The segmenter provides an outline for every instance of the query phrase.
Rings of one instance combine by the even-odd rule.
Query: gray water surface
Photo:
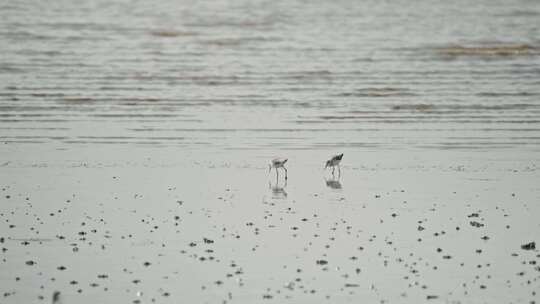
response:
[[[208,1],[202,2],[161,0],[149,3],[145,1],[57,1],[53,2],[12,1],[0,5],[0,64],[1,140],[9,143],[48,144],[64,147],[80,144],[122,144],[180,146],[191,149],[268,149],[276,146],[285,149],[332,149],[341,147],[388,149],[524,149],[537,152],[540,141],[540,6],[537,1],[422,1],[412,4],[406,1],[314,1]],[[503,48],[499,52],[488,48]]]

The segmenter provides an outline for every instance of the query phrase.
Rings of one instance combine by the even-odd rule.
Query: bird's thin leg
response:
[[[285,171],[285,179],[286,181],[288,177],[287,173],[288,174],[287,170],[284,166],[283,168]]]
[[[332,176],[334,176],[335,170],[335,166],[333,166],[332,169]]]
[[[269,168],[268,175],[271,171],[272,167],[273,166],[269,165]]]
[[[279,173],[278,168],[275,168],[276,174],[276,180],[278,180],[278,177]]]
[[[342,176],[341,175],[341,169],[339,163],[338,165],[338,177]]]

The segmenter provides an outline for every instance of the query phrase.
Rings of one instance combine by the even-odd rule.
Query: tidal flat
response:
[[[63,303],[162,302],[241,303],[266,302],[317,303],[355,302],[361,299],[371,302],[438,302],[467,303],[536,301],[539,281],[538,251],[535,246],[540,230],[537,218],[540,211],[538,182],[540,172],[528,155],[516,155],[510,161],[505,154],[449,152],[431,153],[362,152],[345,151],[341,177],[324,170],[317,156],[324,157],[324,153],[295,152],[290,155],[288,180],[269,172],[264,157],[242,152],[227,160],[206,153],[182,154],[175,149],[127,149],[108,154],[84,155],[85,149],[40,154],[55,156],[40,161],[22,160],[2,167],[1,222],[3,303],[48,303],[54,291],[60,291]]]

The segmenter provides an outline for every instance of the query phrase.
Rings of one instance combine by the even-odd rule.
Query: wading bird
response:
[[[344,154],[343,153],[334,156],[326,162],[325,169],[329,167],[332,167],[332,175],[334,175],[335,168],[337,165],[339,176],[340,174],[340,163],[342,159]]]
[[[276,172],[276,178],[278,175],[278,169],[280,168],[284,169],[285,173],[285,179],[287,179],[287,170],[284,166],[288,159],[278,158],[274,158],[269,165],[269,173],[270,173],[272,168],[275,168]]]

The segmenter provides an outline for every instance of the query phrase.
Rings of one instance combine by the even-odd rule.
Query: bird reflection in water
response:
[[[326,186],[333,189],[342,189],[342,185],[340,181],[340,177],[336,178],[333,175],[330,179],[326,179],[325,177]]]
[[[287,193],[285,190],[287,186],[287,179],[285,179],[283,183],[280,183],[280,181],[277,177],[275,183],[269,182],[269,190],[270,188],[272,194],[272,198],[277,199],[283,199],[287,198]]]

